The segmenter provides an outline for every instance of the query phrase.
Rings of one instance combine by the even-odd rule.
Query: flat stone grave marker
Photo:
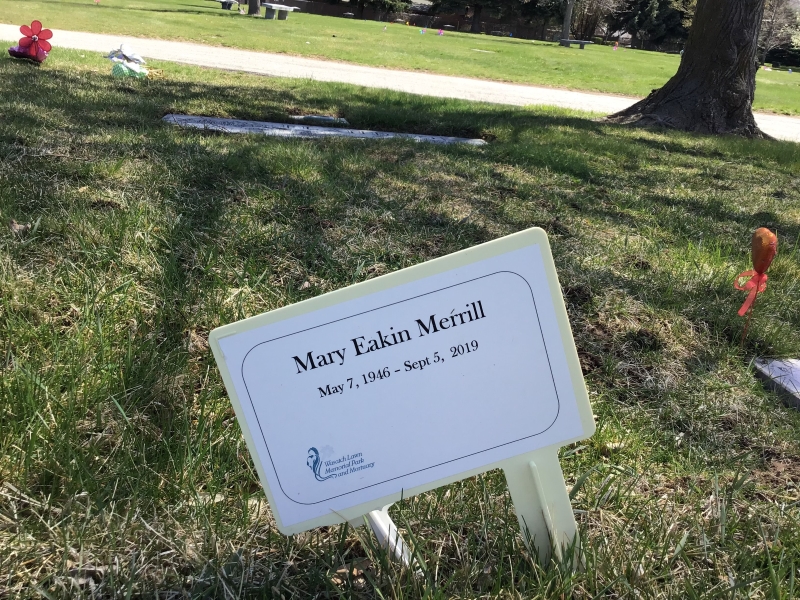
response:
[[[755,364],[756,372],[766,382],[767,386],[774,390],[795,408],[800,408],[800,359],[787,359],[783,360],[771,359],[756,359]]]
[[[307,124],[343,125],[349,125],[349,123],[346,119],[324,115],[293,115],[289,117],[291,120]]]
[[[310,125],[252,121],[172,114],[162,117],[165,122],[180,126],[229,133],[243,133],[260,134],[278,137],[311,138],[344,137],[366,139],[407,139],[419,142],[424,142],[438,144],[457,144],[480,145],[486,144],[485,140],[455,137],[414,134],[314,126]]]

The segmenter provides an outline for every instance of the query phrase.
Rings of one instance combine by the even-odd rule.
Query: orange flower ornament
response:
[[[758,294],[766,290],[767,277],[766,272],[777,253],[777,236],[767,228],[762,227],[755,231],[752,238],[751,251],[752,261],[754,269],[743,272],[736,277],[734,284],[736,289],[750,292],[737,314],[744,316],[752,307]],[[750,277],[742,286],[740,280],[746,277]]]

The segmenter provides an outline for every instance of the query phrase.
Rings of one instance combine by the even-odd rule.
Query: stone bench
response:
[[[580,49],[584,49],[585,45],[590,45],[595,43],[591,41],[580,40],[562,39],[560,41],[560,45],[570,48],[571,44],[579,44]]]
[[[261,3],[265,8],[265,19],[274,19],[277,11],[277,20],[286,20],[289,12],[301,10],[300,8],[277,4],[265,3]]]

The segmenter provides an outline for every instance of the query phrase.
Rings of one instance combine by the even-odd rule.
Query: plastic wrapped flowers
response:
[[[30,26],[24,25],[19,28],[24,37],[19,40],[19,44],[8,49],[9,54],[15,58],[26,59],[40,64],[46,59],[52,47],[48,40],[52,38],[53,34],[49,29],[43,29],[40,21],[34,20]]]
[[[141,65],[145,65],[145,60],[125,44],[121,44],[117,49],[112,50],[107,57],[114,63],[112,69],[112,76],[117,77],[126,77],[143,78],[147,76],[148,70]]]

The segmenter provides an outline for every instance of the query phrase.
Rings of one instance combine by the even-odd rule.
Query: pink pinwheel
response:
[[[35,19],[30,26],[24,25],[19,28],[24,37],[20,39],[18,46],[9,48],[9,54],[17,58],[26,58],[41,63],[47,58],[48,53],[52,48],[51,44],[47,40],[51,39],[53,35],[49,29],[42,29],[42,23]]]

